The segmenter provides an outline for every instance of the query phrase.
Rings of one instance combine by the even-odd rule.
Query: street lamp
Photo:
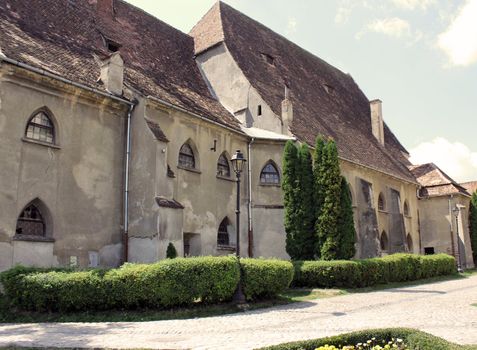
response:
[[[457,266],[458,272],[463,272],[463,271],[461,263],[461,253],[460,244],[459,227],[459,223],[458,221],[461,209],[465,208],[465,206],[458,204],[456,204],[455,208],[452,210],[454,214],[455,218],[456,225],[456,229],[457,241],[456,240],[457,246],[457,252],[458,256],[457,261]]]
[[[237,150],[235,154],[232,156],[231,161],[233,169],[236,175],[237,181],[236,210],[236,255],[239,266],[240,272],[240,279],[234,296],[234,300],[239,304],[245,304],[245,297],[243,293],[242,286],[242,272],[240,264],[240,177],[244,167],[246,160],[243,154],[240,150]]]

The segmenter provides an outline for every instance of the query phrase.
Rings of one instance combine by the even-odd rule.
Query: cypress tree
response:
[[[308,145],[303,143],[299,151],[299,158],[297,176],[298,183],[297,190],[297,196],[299,201],[299,205],[297,215],[297,224],[299,230],[297,240],[297,245],[299,249],[299,260],[313,260],[316,242],[314,229],[315,223],[314,193],[313,190],[314,184],[312,159]]]
[[[299,249],[297,239],[299,228],[297,218],[297,210],[299,207],[299,201],[297,188],[298,183],[297,179],[298,157],[298,149],[290,139],[285,146],[283,158],[283,170],[282,187],[284,194],[284,204],[285,214],[284,223],[286,234],[286,250],[293,261],[299,259]]]
[[[321,187],[322,195],[322,203],[320,216],[318,217],[317,230],[318,238],[321,245],[321,259],[326,260],[332,260],[338,257],[340,241],[337,228],[339,211],[341,183],[341,179],[338,156],[336,143],[332,140],[329,140],[323,149],[322,160],[318,182]]]
[[[472,197],[470,203],[470,211],[469,226],[470,230],[471,246],[473,251],[473,255],[474,263],[477,264],[477,191],[475,191],[472,195]]]
[[[356,233],[354,225],[352,203],[349,186],[345,178],[341,177],[340,204],[340,210],[338,220],[338,234],[340,238],[339,251],[337,259],[343,259],[347,260],[352,258],[355,254],[355,247]]]
[[[318,234],[318,229],[319,219],[321,215],[321,211],[323,202],[323,190],[321,180],[321,175],[323,159],[323,154],[325,146],[325,141],[323,136],[319,135],[316,139],[314,155],[313,156],[313,168],[314,186],[313,190],[314,194],[315,225],[315,238],[316,236],[315,253],[314,255],[318,260],[321,256],[321,248],[323,244],[321,238]]]

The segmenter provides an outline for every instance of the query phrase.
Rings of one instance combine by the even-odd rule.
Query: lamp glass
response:
[[[243,153],[239,150],[237,150],[235,154],[232,156],[231,161],[233,168],[236,173],[241,173],[243,170],[244,165],[246,161],[246,160],[243,155]]]

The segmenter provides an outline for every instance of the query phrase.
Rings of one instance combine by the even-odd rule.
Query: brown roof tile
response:
[[[466,189],[470,194],[474,194],[472,193],[477,192],[477,181],[471,181],[469,182],[461,183],[460,185]]]
[[[408,153],[385,124],[385,147],[381,146],[372,134],[371,130],[369,101],[351,77],[252,19],[219,1],[193,29],[190,34],[196,38],[196,54],[224,41],[239,66],[251,83],[270,106],[275,114],[280,116],[285,84],[290,87],[294,113],[294,118],[291,130],[296,137],[313,145],[316,136],[320,134],[334,138],[337,142],[341,157],[379,170],[412,182],[416,182],[407,168],[409,164],[403,153]],[[274,58],[273,64],[267,63],[266,54]]]
[[[39,1],[19,0],[2,0],[0,4],[0,50],[8,57],[36,67],[41,68],[66,78],[95,88],[104,89],[98,82],[100,70],[94,56],[104,57],[108,55],[102,36],[120,45],[119,51],[125,62],[125,82],[145,95],[151,95],[223,124],[239,129],[239,123],[210,93],[194,60],[194,42],[192,38],[137,8],[121,0],[114,0],[114,14],[96,10],[96,1],[108,2],[104,0],[43,0]]]
[[[413,173],[417,180],[423,187],[420,192],[420,196],[437,196],[457,194],[469,195],[465,188],[460,185],[433,163],[425,163],[427,164],[409,166],[410,171]]]

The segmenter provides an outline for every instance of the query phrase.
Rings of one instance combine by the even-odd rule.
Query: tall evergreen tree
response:
[[[473,251],[473,255],[474,263],[477,264],[477,191],[472,194],[472,196],[470,204],[470,214],[469,223],[471,242],[471,246]]]
[[[314,181],[312,163],[312,159],[308,145],[303,143],[299,151],[299,158],[297,176],[298,181],[297,194],[299,201],[299,206],[297,214],[297,222],[299,229],[297,241],[300,253],[298,258],[301,260],[314,260],[316,242],[314,229],[316,218],[314,204],[314,191],[313,193]]]
[[[339,251],[339,244],[340,244],[337,225],[338,223],[341,183],[341,179],[338,156],[337,148],[336,144],[333,140],[329,140],[323,149],[322,160],[318,182],[322,190],[322,201],[321,212],[318,218],[317,229],[318,237],[321,244],[321,259],[326,260],[332,260],[337,258]]]
[[[313,190],[314,194],[315,225],[314,229],[316,238],[315,251],[315,258],[321,258],[321,249],[323,242],[318,234],[318,227],[319,219],[321,215],[321,211],[323,202],[323,186],[321,182],[321,172],[323,168],[322,164],[323,162],[323,154],[326,143],[323,136],[319,135],[316,139],[315,146],[315,150],[313,156],[313,168],[314,186]]]
[[[285,214],[284,223],[286,234],[286,250],[293,261],[299,259],[300,249],[297,240],[299,228],[297,218],[297,210],[299,207],[299,200],[297,188],[298,186],[297,172],[299,159],[298,158],[298,149],[290,139],[285,146],[283,158],[283,170],[282,187],[284,194],[284,202]]]
[[[339,249],[337,259],[343,259],[347,260],[352,258],[355,254],[355,246],[356,234],[353,217],[352,201],[349,186],[345,178],[341,177],[340,204],[340,209],[337,227],[338,227],[339,243]]]

